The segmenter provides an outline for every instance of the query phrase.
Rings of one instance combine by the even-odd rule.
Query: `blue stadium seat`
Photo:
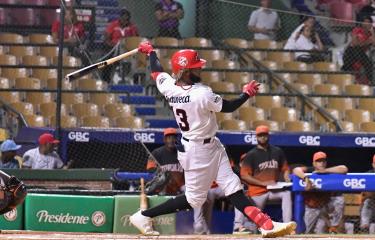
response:
[[[129,98],[126,96],[119,96],[119,99],[120,97],[122,103],[133,104],[147,104],[154,105],[156,102],[155,97],[151,96],[130,96]]]
[[[137,115],[137,116],[150,115],[156,115],[156,109],[152,107],[135,107],[135,111]]]
[[[143,89],[144,89],[142,85],[114,85],[110,87],[110,90],[115,91],[126,91],[132,93],[143,93]]]
[[[145,121],[148,122],[150,128],[170,128],[168,127],[178,128],[178,126],[175,120],[165,119],[149,119]]]

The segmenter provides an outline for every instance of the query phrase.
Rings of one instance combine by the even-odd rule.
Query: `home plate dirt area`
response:
[[[232,240],[251,239],[263,239],[258,235],[242,235],[238,236],[232,235],[165,235],[154,237],[137,235],[117,234],[95,233],[84,233],[62,232],[29,231],[11,230],[2,230],[0,235],[0,239],[8,239],[27,240],[31,239],[40,240],[59,240],[76,239],[81,240],[85,239],[89,240],[102,239],[111,239],[115,240],[130,239],[176,239],[181,240],[186,239],[191,240],[195,239],[199,240],[212,239],[223,240],[228,239]],[[371,240],[375,240],[375,235],[291,235],[281,238],[273,238],[276,239],[281,239],[285,240],[290,239],[296,240],[301,239],[305,240],[312,239],[316,240],[323,239],[328,239],[332,240],[341,239],[349,240],[352,239]]]

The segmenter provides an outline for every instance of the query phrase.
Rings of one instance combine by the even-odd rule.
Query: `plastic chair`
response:
[[[294,60],[294,54],[290,52],[274,52],[272,51],[267,53],[267,58],[265,58],[269,61],[273,61],[281,63],[284,62],[290,62]]]
[[[66,66],[71,67],[80,67],[81,65],[81,60],[75,57],[71,56],[64,56],[63,59],[63,66],[66,67]],[[54,65],[58,65],[58,57],[54,57],[52,62]]]
[[[29,56],[36,55],[36,49],[34,47],[30,46],[10,46],[9,49],[9,54],[18,57]]]
[[[156,37],[152,40],[154,41],[154,45],[159,46],[172,46],[176,47],[179,46],[179,40],[177,38],[169,37]],[[159,49],[160,51],[160,55],[158,56],[165,57],[166,57],[168,52],[166,49]],[[172,49],[175,50],[177,49]]]
[[[32,103],[22,102],[14,102],[9,105],[15,109],[15,110],[24,115],[33,115],[34,113],[34,108]]]
[[[314,86],[314,92],[315,94],[326,95],[339,95],[341,93],[340,89],[337,85],[333,84],[319,84]]]
[[[253,107],[242,107],[238,109],[239,113],[239,119],[244,121],[248,123],[259,120],[266,120],[266,114],[264,110],[265,109]]]
[[[215,60],[220,60],[224,59],[225,55],[224,51],[220,50],[199,50],[199,57],[206,60],[208,64]]]
[[[47,81],[47,89],[57,89],[57,79],[55,78],[48,78]],[[72,83],[68,81],[64,80],[62,82],[62,89],[67,90],[72,90]]]
[[[16,56],[10,55],[0,55],[0,65],[17,65],[17,60]]]
[[[43,44],[54,44],[54,43],[52,35],[48,34],[35,33],[33,34],[28,35],[30,43]]]
[[[21,101],[20,92],[0,92],[0,98],[6,102],[9,103],[14,103],[19,102]]]
[[[61,116],[60,123],[62,128],[77,128],[78,126],[78,121],[76,117],[74,116],[70,116],[66,115],[68,116]],[[55,127],[56,123],[56,116],[52,116],[50,119],[50,123],[51,127]]]
[[[275,108],[271,108],[270,113],[270,120],[277,121],[277,122],[296,121],[298,120],[297,112],[296,110],[292,108],[282,107],[279,107]]]
[[[363,122],[365,123],[361,123],[360,126],[360,130],[364,132],[368,132],[375,133],[375,122]]]
[[[343,129],[341,130],[344,132],[356,132],[358,131],[358,127],[357,126],[359,125],[352,123],[354,122],[345,121],[341,121],[340,123]]]
[[[213,92],[219,93],[230,92],[234,92],[238,91],[238,89],[234,83],[230,82],[214,82],[210,83],[210,85],[211,89],[212,87]]]
[[[24,65],[37,66],[48,66],[49,64],[49,62],[47,58],[43,56],[23,56],[22,58],[22,62]]]
[[[225,80],[226,82],[230,82],[234,83],[240,90],[242,87],[242,86],[250,82],[254,77],[252,73],[244,72],[226,72],[225,75]]]
[[[348,109],[353,109],[354,105],[353,99],[351,98],[328,98],[328,102],[327,107],[330,108],[338,109],[338,110],[343,112],[344,111]]]
[[[205,71],[201,72],[201,78],[203,83],[208,84],[212,82],[218,82],[223,80],[224,79],[223,74],[222,72],[214,71]]]
[[[24,37],[21,35],[13,33],[0,33],[0,43],[24,43]]]
[[[211,41],[205,38],[193,37],[189,38],[187,38],[183,39],[183,46],[188,47],[210,47],[211,45]]]
[[[338,68],[336,64],[331,62],[314,62],[313,64],[312,62],[313,70],[320,71],[335,71],[339,70],[336,68]]]
[[[310,122],[304,121],[289,121],[285,122],[285,131],[296,132],[306,132],[313,131],[315,130],[313,126]]]
[[[301,83],[293,83],[293,87],[304,94],[310,94],[310,89],[308,85]]]
[[[289,83],[290,83],[294,82],[296,78],[295,74],[287,73],[278,73],[277,75],[282,79]]]
[[[354,19],[354,13],[353,4],[348,2],[341,1],[339,2],[334,2],[331,4],[330,5],[330,9],[331,17],[342,21],[343,22],[352,23],[352,22]]]
[[[119,117],[115,119],[115,123],[116,127],[122,128],[126,128],[139,129],[144,128],[145,124],[143,119],[138,117]]]
[[[345,111],[345,115],[344,120],[347,121],[353,122],[355,124],[359,124],[365,122],[370,122],[372,121],[372,117],[371,116],[370,111],[361,109],[349,109]]]
[[[223,130],[240,131],[247,131],[249,129],[245,121],[241,120],[228,119],[220,122],[221,127]]]
[[[261,61],[260,63],[265,67],[271,70],[278,70],[280,67],[278,63],[274,61],[270,61],[266,60],[267,61]]]
[[[342,112],[336,109],[325,108],[325,110],[338,120],[342,120]],[[327,119],[322,116],[322,115],[318,113],[314,113],[314,121],[322,125],[327,123]]]
[[[26,94],[25,101],[28,102],[32,103],[34,105],[38,105],[44,103],[48,103],[53,101],[52,94],[53,93],[47,92],[27,92]]]
[[[50,46],[41,46],[40,49],[39,54],[42,56],[44,56],[52,59],[53,58],[58,56],[58,47]],[[67,54],[62,53],[65,55]]]
[[[110,126],[110,122],[108,117],[98,116],[85,116],[87,117],[83,117],[81,121],[81,127],[88,127],[105,128],[109,128]]]
[[[89,98],[91,103],[97,104],[99,106],[103,106],[109,104],[113,104],[117,103],[117,99],[115,94],[111,93],[90,93]]]
[[[373,115],[375,112],[375,99],[373,98],[362,98],[358,99],[358,108],[361,109],[367,110],[371,112]]]
[[[23,77],[27,77],[28,75],[28,70],[25,68],[1,68],[1,76],[4,77],[9,78],[7,79],[13,80],[17,78]]]
[[[219,112],[215,113],[216,117],[216,121],[220,123],[222,121],[227,120],[234,119],[234,113],[228,113]]]
[[[49,118],[56,115],[56,111],[57,105],[56,107],[56,102],[48,102],[44,103],[41,103],[39,106],[39,111],[42,116],[46,118]],[[65,104],[61,104],[61,110],[60,112],[61,116],[67,116],[67,109]]]
[[[119,117],[133,117],[133,109],[130,105],[126,104],[118,103],[109,103],[104,106],[104,115],[112,119]]]
[[[210,64],[212,64],[212,68],[223,69],[234,69],[239,68],[239,66],[238,62],[233,61],[229,60],[215,60]]]
[[[41,80],[47,81],[47,79],[52,78],[57,78],[57,70],[55,69],[50,69],[36,68],[32,68],[32,71],[31,76],[37,78]]]
[[[260,40],[258,39],[254,39],[253,42],[253,48],[266,49],[277,49],[278,47],[278,45],[276,41],[269,40],[265,39]]]
[[[72,112],[74,116],[79,117],[94,116],[98,116],[100,112],[99,109],[98,105],[91,103],[75,103],[77,104],[72,104]]]
[[[12,87],[11,81],[7,78],[3,77],[0,77],[0,88],[3,89],[8,89]]]
[[[255,104],[253,104],[257,107],[262,108],[265,110],[269,110],[272,108],[278,107],[282,107],[284,99],[283,97],[277,96],[256,96],[255,99]]]
[[[348,95],[354,95],[371,96],[373,93],[373,88],[367,85],[359,84],[349,84],[351,85],[346,85],[345,88],[344,92]]]
[[[142,37],[134,36],[132,37],[126,37],[125,40],[125,44],[124,46],[127,51],[134,50],[132,49],[138,48],[138,46],[141,42],[148,41],[149,41],[149,39]]]
[[[227,38],[223,40],[223,43],[228,45],[230,46],[234,46],[238,48],[249,48],[249,45],[247,40],[246,39],[236,38]]]
[[[283,67],[286,69],[284,70],[300,71],[304,71],[308,70],[308,65],[306,63],[302,62],[294,61],[290,61],[292,62],[285,62],[283,63]]]
[[[255,128],[261,125],[265,125],[269,127],[270,131],[280,131],[281,129],[280,124],[278,122],[270,120],[257,120],[252,122],[252,128],[255,129],[257,129]]]
[[[105,82],[100,80],[92,79],[80,79],[75,81],[77,87],[75,88],[78,90],[103,90],[107,89],[107,86]]]
[[[164,70],[164,71],[169,72],[171,72],[172,67],[171,63],[170,58],[160,58],[159,60]]]
[[[40,17],[40,11],[39,9],[27,8],[14,8],[13,10],[12,8],[12,13],[10,16],[12,23],[12,24],[24,26],[33,26],[38,25],[40,24],[40,20],[39,15]]]
[[[70,106],[71,104],[84,103],[84,97],[83,93],[62,93],[62,103],[66,104],[66,105]]]
[[[15,81],[15,88],[26,89],[41,89],[41,81],[39,79],[35,78],[16,78]]]
[[[350,74],[328,74],[327,79],[327,83],[335,84],[339,87],[342,92],[346,86],[354,83],[354,76]]]
[[[31,127],[46,127],[46,125],[44,117],[40,115],[27,115],[25,116],[24,116],[26,121],[30,128]]]

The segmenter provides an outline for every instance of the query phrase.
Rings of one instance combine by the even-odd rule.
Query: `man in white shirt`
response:
[[[278,14],[270,9],[271,4],[271,0],[260,0],[261,8],[252,12],[248,24],[248,28],[250,32],[254,33],[254,39],[259,40],[266,39],[271,40],[275,40],[277,30],[280,29],[280,20]]]
[[[39,147],[28,150],[23,156],[24,161],[23,164],[23,168],[40,169],[56,169],[63,168],[64,164],[57,153],[54,150],[59,141],[55,139],[52,135],[48,133],[43,133],[39,138]]]

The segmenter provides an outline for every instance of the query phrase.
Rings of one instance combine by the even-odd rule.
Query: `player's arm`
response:
[[[297,167],[293,169],[293,174],[302,179],[303,179],[308,176],[306,175],[305,174],[306,170],[307,172],[307,167],[301,166],[303,167]]]
[[[245,85],[244,86],[242,92],[238,98],[230,100],[223,100],[221,112],[232,112],[239,108],[243,103],[247,101],[249,97],[255,96],[259,88],[259,84],[260,85],[257,81],[253,80],[251,82]]]
[[[138,47],[138,51],[145,54],[150,57],[149,58],[151,71],[151,76],[153,80],[156,80],[157,76],[161,73],[165,71],[164,70],[159,60],[155,51],[154,50],[152,45],[148,42],[141,42]]]
[[[344,165],[339,165],[337,166],[336,166],[324,169],[324,170],[319,171],[315,171],[315,173],[329,173],[342,174],[346,174],[348,172],[348,168]]]

